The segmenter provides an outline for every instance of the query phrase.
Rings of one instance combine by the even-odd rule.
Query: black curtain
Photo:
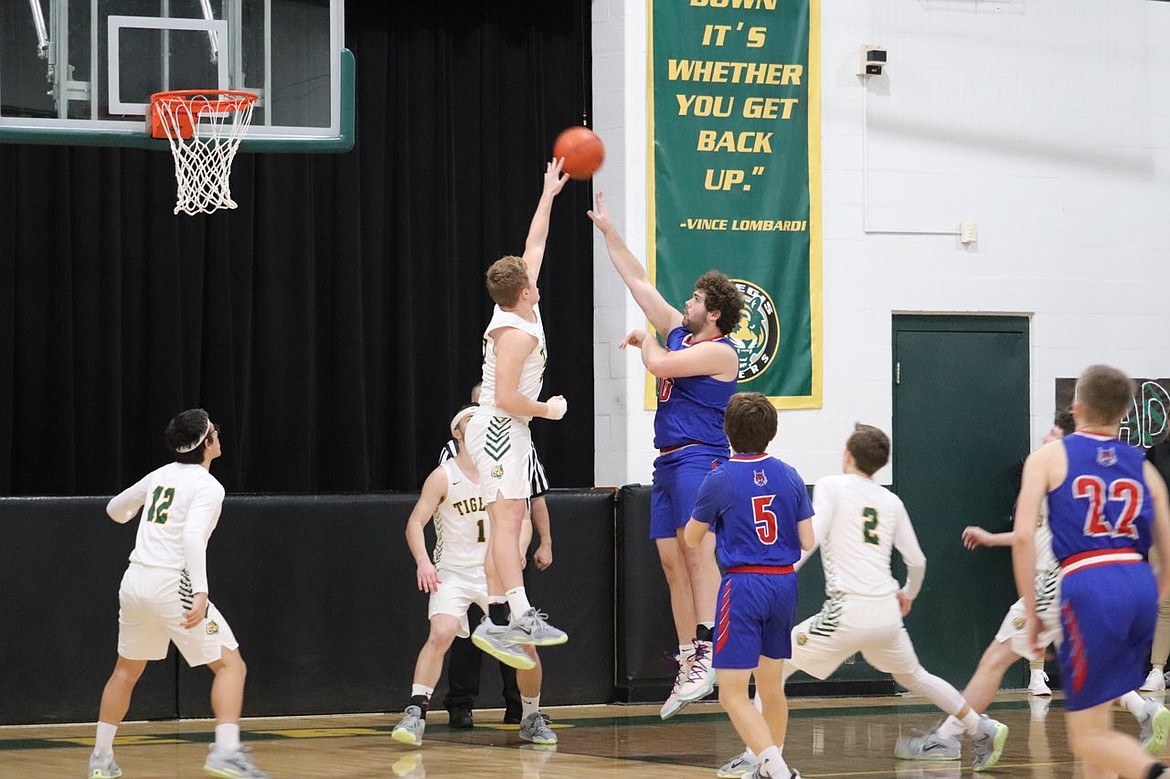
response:
[[[0,145],[0,495],[109,494],[167,460],[160,433],[169,418],[184,407],[206,407],[223,430],[225,454],[213,470],[231,492],[417,490],[447,437],[446,423],[479,376],[482,331],[492,309],[483,287],[483,270],[502,254],[521,254],[553,139],[563,127],[590,119],[589,1],[348,3],[346,42],[357,58],[357,143],[344,155],[240,154],[230,182],[239,209],[203,217],[173,216],[174,178],[170,154],[142,150]],[[571,181],[554,205],[550,240],[540,281],[550,354],[544,392],[568,397],[570,413],[561,422],[533,421],[534,436],[554,486],[589,486],[593,483],[592,244],[588,185]]]

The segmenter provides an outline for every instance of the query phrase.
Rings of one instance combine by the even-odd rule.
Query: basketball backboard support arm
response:
[[[49,45],[50,43],[42,7],[39,0],[29,0],[31,10],[38,40],[38,56],[42,59],[48,59]]]
[[[218,36],[213,30],[209,30],[208,35],[209,41],[211,62],[218,62],[219,54]],[[214,20],[214,15],[210,4],[210,0],[200,0],[201,7],[205,20],[210,21]]]

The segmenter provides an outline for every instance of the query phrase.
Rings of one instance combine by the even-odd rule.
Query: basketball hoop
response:
[[[213,212],[219,209],[234,209],[238,205],[231,198],[229,181],[232,162],[250,121],[257,94],[238,90],[181,90],[155,93],[151,97],[151,135],[155,138],[167,138],[173,155],[177,185],[175,215],[181,211],[190,215]]]

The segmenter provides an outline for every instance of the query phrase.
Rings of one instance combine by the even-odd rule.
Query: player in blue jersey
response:
[[[657,378],[657,404],[654,445],[660,452],[654,463],[651,511],[651,538],[655,541],[670,594],[672,613],[679,644],[679,669],[671,695],[661,710],[663,720],[674,715],[683,705],[708,695],[716,683],[710,666],[712,625],[720,577],[714,554],[714,539],[708,539],[692,550],[682,540],[683,529],[690,518],[697,491],[706,473],[729,457],[728,441],[723,428],[725,404],[735,391],[739,368],[738,354],[727,336],[738,324],[744,296],[725,274],[711,271],[699,277],[682,313],[667,302],[651,281],[614,226],[605,207],[603,194],[599,192],[590,217],[604,237],[611,261],[651,325],[666,341],[665,347],[644,331],[634,330],[620,345],[639,347],[644,366]]]
[[[791,631],[795,623],[797,579],[793,566],[801,557],[801,550],[811,550],[816,545],[812,526],[813,510],[802,478],[792,467],[764,452],[777,430],[777,412],[762,393],[736,393],[726,405],[725,427],[734,453],[729,460],[709,473],[699,490],[693,513],[684,531],[686,544],[697,547],[712,529],[715,533],[719,560],[727,571],[720,584],[713,657],[720,681],[720,702],[739,734],[759,758],[752,777],[799,777],[798,773],[787,766],[782,755],[788,716],[783,680],[785,659],[792,657]],[[763,712],[754,707],[747,690],[754,672]]]
[[[1133,382],[1115,368],[1093,364],[1079,377],[1072,407],[1078,432],[1038,449],[1026,460],[1014,527],[1013,564],[1017,585],[1024,602],[1029,638],[1036,651],[1041,651],[1040,624],[1033,585],[1035,532],[1043,500],[1047,497],[1053,553],[1061,566],[1060,619],[1064,638],[1059,648],[1070,747],[1084,763],[1084,777],[1120,776],[1135,779],[1170,777],[1170,768],[1149,758],[1135,739],[1112,728],[1111,701],[1141,684],[1156,620],[1159,597],[1170,593],[1170,573],[1163,571],[1157,581],[1146,559],[1152,542],[1163,560],[1170,559],[1170,510],[1165,483],[1140,450],[1116,440],[1120,423],[1130,406],[1134,392]]]

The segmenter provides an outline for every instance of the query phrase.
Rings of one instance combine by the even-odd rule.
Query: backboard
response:
[[[147,119],[150,95],[159,91],[189,89],[235,89],[259,94],[242,151],[346,152],[353,144],[354,69],[353,56],[344,49],[344,0],[3,0],[0,4],[0,142],[166,148],[166,142],[150,138]]]

